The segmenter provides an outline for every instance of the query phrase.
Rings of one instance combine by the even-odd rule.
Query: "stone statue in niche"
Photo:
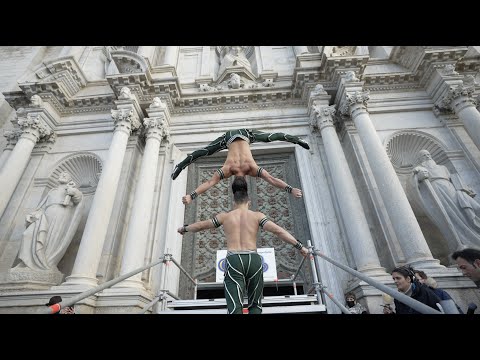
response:
[[[77,188],[70,174],[66,172],[62,172],[59,176],[58,180],[59,184],[56,188],[50,190],[34,211],[26,215],[26,229],[23,234],[23,237],[18,256],[20,263],[13,270],[19,270],[27,268],[31,270],[49,272],[58,282],[58,274],[63,275],[57,270],[57,265],[64,255],[78,227],[81,216],[83,204],[83,194]]]
[[[420,150],[419,155],[421,161],[419,165],[415,167],[411,178],[415,200],[424,212],[439,229],[448,243],[450,252],[467,247],[480,247],[480,204],[473,198],[476,194],[469,188],[463,185],[458,174],[451,174],[445,166],[436,164],[428,150]]]
[[[221,61],[221,64],[218,73],[220,76],[224,72],[227,67],[241,66],[247,69],[252,73],[251,65],[245,54],[245,46],[227,46],[227,52]]]

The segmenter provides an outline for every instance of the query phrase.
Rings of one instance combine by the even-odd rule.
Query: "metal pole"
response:
[[[121,281],[156,265],[164,261],[163,255],[161,258],[149,264],[125,274],[117,278],[113,279],[98,286],[83,292],[69,299],[53,305],[47,308],[40,311],[41,314],[50,314],[55,313],[66,307],[70,306],[85,298],[94,294],[117,283],[121,282]]]
[[[144,306],[144,307],[140,312],[139,310],[138,314],[143,314],[145,313],[154,305],[162,298],[163,298],[164,294],[162,293],[157,296],[150,302]]]
[[[193,279],[181,265],[169,254],[165,254],[165,255],[169,255],[169,259],[167,260],[171,260],[186,276],[195,284],[195,279]]]
[[[297,270],[292,279],[292,281],[296,281],[295,280],[298,275],[300,271],[302,266],[306,259],[306,257],[303,257],[303,258]]]
[[[319,251],[315,249],[314,254],[321,257],[327,261],[337,266],[371,285],[380,290],[390,295],[396,299],[416,310],[421,313],[428,314],[441,314],[441,312],[434,309],[414,299],[383,284],[363,274],[340,263],[328,257]]]
[[[162,305],[161,309],[165,311],[165,306],[164,306],[166,298],[167,298],[166,295],[168,295],[173,298],[177,300],[181,300],[180,298],[173,294],[168,290],[163,289],[165,290],[160,290],[160,291],[159,295],[144,307],[138,314],[142,314],[144,313],[156,303],[161,300],[162,300]]]
[[[321,297],[320,286],[319,282],[313,255],[312,256],[313,247],[310,240],[307,240],[307,243],[310,255],[309,255],[312,271],[313,280],[313,285],[314,285],[318,304],[323,304]]]
[[[341,303],[330,293],[326,291],[325,292],[326,286],[322,286],[324,292],[337,306],[341,309],[343,313],[347,314],[351,314],[349,310]]]
[[[198,280],[199,279],[195,279],[194,292],[194,300],[198,299],[197,298],[198,281]]]
[[[297,292],[296,283],[297,282],[293,281],[293,285],[294,295],[297,295]]]

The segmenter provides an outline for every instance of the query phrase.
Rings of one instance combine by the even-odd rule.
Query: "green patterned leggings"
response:
[[[255,252],[247,253],[229,253],[226,258],[226,268],[224,282],[224,286],[225,296],[227,304],[228,314],[242,314],[244,293],[246,287],[248,297],[248,306],[249,314],[262,314],[263,278],[263,266],[261,256]]]
[[[308,150],[310,145],[296,136],[291,135],[280,132],[271,133],[267,133],[253,129],[242,128],[242,129],[231,130],[219,137],[203,148],[188,154],[186,158],[176,165],[174,170],[171,176],[174,181],[184,169],[199,158],[202,157],[211,155],[219,151],[226,149],[229,143],[229,140],[235,137],[240,137],[246,140],[248,137],[249,143],[260,142],[285,141],[299,145]]]

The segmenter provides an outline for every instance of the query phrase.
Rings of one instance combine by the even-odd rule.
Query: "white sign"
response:
[[[257,248],[257,252],[262,258],[263,271],[264,281],[277,281],[276,261],[275,260],[274,248]],[[226,259],[227,250],[217,250],[216,267],[216,282],[224,282],[225,263],[226,265],[225,257]]]

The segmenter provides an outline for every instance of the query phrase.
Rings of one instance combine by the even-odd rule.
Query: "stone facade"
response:
[[[308,151],[287,142],[255,143],[251,146],[254,157],[270,172],[303,190],[304,198],[297,200],[257,179],[250,180],[253,207],[266,213],[304,242],[310,239],[315,249],[389,286],[394,286],[389,273],[395,266],[408,263],[428,273],[465,309],[468,302],[480,302],[478,290],[450,263],[448,241],[432,220],[413,202],[408,186],[420,149],[428,149],[436,163],[443,165],[474,193],[480,194],[480,114],[476,106],[480,91],[480,47],[324,46],[80,46],[46,47],[9,46],[0,48],[0,166],[0,313],[42,312],[51,295],[60,294],[67,299],[169,254],[201,282],[212,282],[215,250],[223,246],[222,230],[182,237],[175,230],[185,223],[200,220],[230,207],[230,182],[220,183],[185,208],[180,199],[208,177],[225,158],[225,150],[193,164],[173,182],[170,176],[175,164],[194,150],[215,139],[226,130],[247,127],[269,132],[279,131],[301,137],[312,146]],[[26,218],[58,183],[59,173],[68,171],[83,195],[81,217],[71,243],[57,266],[61,276],[47,278],[28,272],[16,277],[8,276],[17,263]],[[188,281],[175,266],[158,265],[79,302],[76,311],[86,313],[121,313],[138,311],[165,288],[174,294],[192,296]],[[381,313],[382,292],[318,258],[318,274],[323,285],[341,302],[345,293],[352,290],[371,313]],[[275,246],[280,278],[287,278],[300,261],[290,249],[273,237],[260,235],[259,246]],[[326,297],[328,313],[340,313],[338,307]],[[312,279],[307,266],[303,278],[306,292]]]

